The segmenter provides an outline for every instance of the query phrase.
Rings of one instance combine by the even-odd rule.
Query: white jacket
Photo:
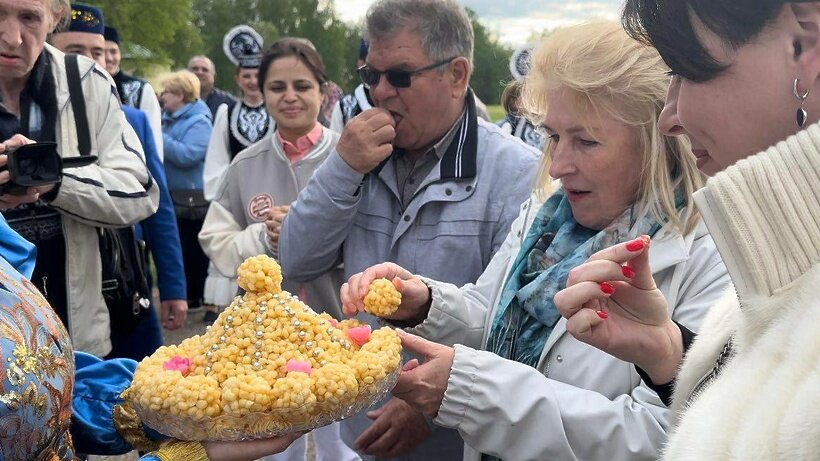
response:
[[[657,459],[668,430],[667,410],[656,394],[644,385],[633,366],[576,340],[566,332],[566,321],[562,318],[553,329],[536,369],[475,348],[485,346],[503,286],[522,243],[541,205],[537,200],[531,199],[522,205],[521,212],[505,242],[476,283],[458,287],[425,279],[432,291],[432,304],[426,321],[409,331],[438,342],[455,346],[455,357],[446,392],[435,423],[459,430],[466,443],[464,460],[480,460],[479,452],[495,455],[507,461],[528,460],[620,460]],[[653,240],[650,263],[657,284],[668,300],[672,318],[696,331],[707,311],[728,285],[728,275],[712,240],[701,223],[691,234],[682,236],[668,228],[662,228]]]
[[[214,199],[218,190],[221,181],[231,162],[229,140],[228,104],[220,104],[214,117],[213,127],[206,154],[203,172],[203,192],[206,199],[210,201]]]
[[[270,131],[263,139],[240,152],[231,163],[220,183],[218,191],[210,206],[199,235],[199,241],[206,255],[210,258],[216,272],[208,275],[212,284],[226,284],[236,290],[235,276],[237,268],[248,257],[264,254],[277,257],[277,248],[271,248],[267,239],[264,210],[272,206],[291,205],[314,172],[335,148],[340,135],[324,127],[322,136],[306,156],[292,165],[283,150],[274,131]],[[339,289],[343,283],[342,272],[339,268],[334,268],[303,284],[293,281],[284,273],[283,289],[295,294],[300,294],[300,290],[304,290],[305,302],[318,312],[327,312],[337,318],[342,318],[340,308]]]
[[[820,458],[820,330],[817,325],[820,316],[820,126],[814,125],[762,153],[745,159],[709,180],[706,187],[696,194],[696,201],[725,261],[737,293],[731,292],[711,310],[700,333],[686,355],[683,367],[676,380],[673,409],[683,414],[664,454],[668,460],[807,460]],[[713,380],[700,384],[713,370],[718,356],[731,336],[733,353]]]
[[[146,166],[141,144],[122,112],[111,77],[87,58],[78,58],[91,140],[91,154],[99,158],[95,164],[66,171],[57,195],[49,204],[63,215],[64,234],[66,239],[67,273],[68,329],[75,349],[99,356],[107,355],[111,351],[109,314],[102,295],[101,266],[96,227],[125,227],[136,223],[152,215],[158,207],[159,191]],[[46,44],[45,50],[48,55],[55,83],[58,112],[56,131],[58,150],[64,158],[79,155],[74,115],[70,104],[63,53]]]

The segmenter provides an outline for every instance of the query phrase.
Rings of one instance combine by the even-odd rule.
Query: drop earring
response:
[[[801,95],[798,91],[799,78],[795,78],[793,86],[793,93],[796,98],[800,101],[800,106],[796,113],[796,121],[799,127],[804,128],[808,117],[804,105],[805,101],[809,95],[810,90],[807,90]]]

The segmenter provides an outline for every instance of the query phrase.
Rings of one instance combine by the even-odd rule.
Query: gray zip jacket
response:
[[[383,261],[394,261],[413,272],[459,285],[475,281],[504,241],[521,205],[529,196],[539,157],[538,152],[517,139],[503,133],[494,125],[477,119],[470,98],[466,98],[468,106],[451,144],[439,162],[421,183],[407,207],[403,209],[395,172],[394,156],[389,157],[380,167],[366,175],[356,172],[334,151],[325,163],[318,169],[285,218],[280,239],[279,255],[285,276],[297,280],[310,279],[343,261],[345,278]],[[461,458],[463,443],[454,431],[438,429],[415,452],[398,458],[402,460],[448,461]],[[349,445],[371,422],[361,414],[342,422],[342,437]]]

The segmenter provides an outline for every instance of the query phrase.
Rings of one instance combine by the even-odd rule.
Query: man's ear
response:
[[[464,92],[468,86],[471,74],[471,66],[466,57],[456,57],[450,64],[449,72],[451,76],[452,80],[453,96],[458,97],[463,97]]]
[[[801,86],[800,90],[811,89],[814,85],[807,82],[817,82],[820,77],[820,2],[807,2],[803,3],[786,3],[797,22],[797,29],[794,41],[794,58],[798,66],[798,73],[797,78],[806,83],[806,87]]]

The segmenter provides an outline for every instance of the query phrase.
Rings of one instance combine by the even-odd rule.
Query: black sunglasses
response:
[[[395,88],[407,88],[411,86],[412,76],[441,66],[449,63],[458,57],[453,57],[448,59],[433,63],[429,65],[418,68],[414,70],[394,70],[378,71],[370,68],[366,65],[361,66],[357,70],[360,79],[365,86],[369,88],[378,85],[383,74],[386,76],[388,82]]]

